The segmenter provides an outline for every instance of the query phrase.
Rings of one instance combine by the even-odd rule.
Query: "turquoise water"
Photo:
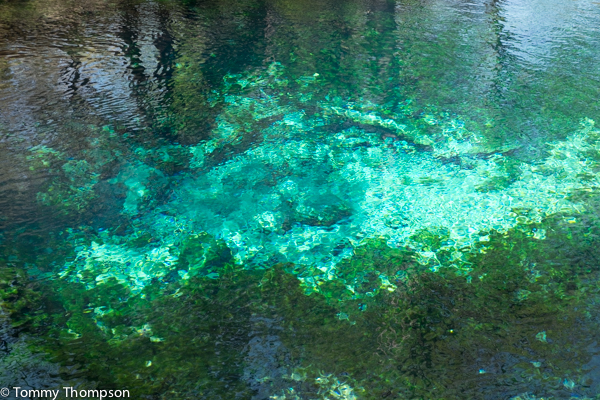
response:
[[[93,1],[41,0],[0,2],[0,368],[0,388],[9,388],[8,398],[36,398],[15,390],[59,390],[59,398],[70,398],[64,387],[87,391],[80,397],[99,398],[93,390],[128,390],[135,399],[538,399],[597,398],[600,394],[599,327],[600,127],[600,4],[590,1],[398,2],[252,1]]]

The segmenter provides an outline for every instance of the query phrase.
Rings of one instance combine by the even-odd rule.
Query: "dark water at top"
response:
[[[599,327],[600,130],[600,3],[586,0],[428,1],[90,1],[0,1],[0,292],[3,304],[0,357],[0,386],[39,390],[72,386],[82,389],[128,389],[136,398],[281,399],[483,398],[488,399],[595,398],[600,394]]]

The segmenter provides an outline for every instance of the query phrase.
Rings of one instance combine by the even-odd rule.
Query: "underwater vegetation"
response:
[[[311,272],[290,264],[278,264],[267,270],[238,268],[229,250],[206,235],[188,239],[179,262],[183,268],[201,257],[207,275],[193,274],[188,278],[156,277],[136,295],[135,289],[112,277],[89,289],[84,283],[59,280],[29,280],[24,267],[32,261],[48,265],[57,254],[36,255],[34,259],[5,248],[1,286],[3,303],[10,314],[13,329],[36,338],[29,341],[29,349],[60,365],[60,379],[86,378],[81,387],[126,387],[141,398],[428,398],[481,398],[492,390],[514,397],[520,394],[558,398],[592,396],[598,391],[597,343],[599,298],[597,252],[587,227],[598,227],[598,219],[586,221],[592,224],[570,223],[570,215],[563,215],[541,222],[549,234],[542,242],[516,229],[492,234],[485,251],[468,257],[473,266],[468,276],[449,266],[434,272],[417,262],[418,256],[411,250],[390,248],[383,240],[374,240],[356,249],[356,254],[338,265],[338,278],[322,284],[308,296],[300,278]],[[567,238],[570,246],[557,248],[553,242]],[[63,257],[73,257],[73,248],[65,248]],[[15,345],[1,361],[6,362]],[[382,275],[393,277],[383,283]]]

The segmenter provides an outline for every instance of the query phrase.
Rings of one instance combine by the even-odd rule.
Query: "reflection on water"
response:
[[[593,2],[352,2],[292,1],[207,2],[143,1],[74,2],[52,0],[0,3],[0,221],[2,320],[0,384],[40,389],[61,386],[126,389],[145,398],[361,399],[366,398],[592,398],[600,393],[597,340],[598,280],[597,226],[600,151],[599,110],[600,7]]]

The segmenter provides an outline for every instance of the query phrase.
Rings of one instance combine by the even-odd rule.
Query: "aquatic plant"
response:
[[[541,242],[519,228],[491,235],[484,252],[468,256],[473,266],[469,277],[450,267],[433,272],[419,263],[416,252],[391,248],[382,241],[370,241],[338,266],[338,278],[320,284],[318,292],[307,295],[301,284],[303,273],[291,264],[277,265],[266,271],[238,269],[227,250],[207,235],[189,238],[177,264],[182,269],[201,264],[205,274],[190,274],[185,280],[160,275],[145,285],[139,294],[114,277],[90,288],[81,283],[56,280],[34,283],[14,277],[26,273],[23,269],[5,269],[3,300],[14,309],[13,323],[24,331],[36,332],[44,339],[32,347],[50,354],[63,365],[78,365],[78,373],[105,386],[126,386],[139,396],[167,392],[174,397],[227,398],[233,391],[250,396],[260,393],[287,398],[346,396],[366,399],[392,395],[402,398],[421,397],[459,398],[466,393],[475,398],[479,389],[496,387],[504,376],[507,390],[515,396],[526,391],[561,397],[574,390],[579,394],[591,393],[598,384],[581,366],[589,362],[597,323],[593,313],[599,288],[588,283],[598,279],[597,250],[585,227],[599,223],[590,213],[591,221],[572,224],[567,214],[543,221],[539,227],[547,230],[547,238]],[[428,236],[427,242],[434,249],[445,237]],[[569,236],[567,248],[553,245]],[[172,380],[189,383],[172,388]],[[383,286],[382,274],[393,277]],[[561,385],[565,379],[574,382],[572,387]],[[218,278],[208,271],[219,271]],[[538,340],[542,331],[546,340]]]

